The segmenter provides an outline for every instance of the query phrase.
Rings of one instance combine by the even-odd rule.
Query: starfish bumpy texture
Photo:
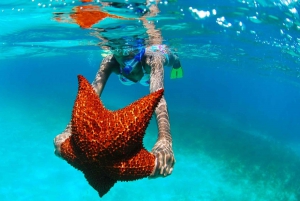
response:
[[[124,108],[116,111],[111,111],[105,108],[93,88],[83,76],[78,75],[79,86],[78,93],[73,107],[71,123],[72,125],[70,137],[65,140],[61,146],[61,157],[74,167],[84,173],[85,177],[91,186],[98,192],[100,197],[106,194],[117,181],[131,181],[149,176],[153,171],[155,167],[155,156],[147,151],[143,146],[143,139],[147,127],[154,111],[163,94],[163,88],[144,97]]]

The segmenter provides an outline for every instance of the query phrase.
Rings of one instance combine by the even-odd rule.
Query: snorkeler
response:
[[[120,82],[126,85],[131,85],[137,83],[139,83],[150,88],[150,92],[154,92],[164,87],[164,66],[172,66],[172,71],[176,71],[176,75],[182,76],[182,70],[178,56],[170,51],[165,45],[154,45],[147,48],[141,47],[134,50],[120,49],[113,51],[113,54],[106,56],[103,60],[92,84],[93,88],[100,97],[107,81],[111,74],[114,73],[118,75]],[[164,177],[169,175],[172,173],[175,160],[172,145],[172,139],[170,131],[170,126],[166,100],[165,100],[164,95],[155,110],[155,114],[158,127],[158,138],[151,152],[155,155],[156,159],[154,169],[149,178],[154,178],[162,176]],[[60,152],[61,145],[71,134],[71,124],[69,124],[65,130],[54,139],[55,153],[57,156],[61,156],[61,150]]]
[[[164,88],[164,66],[171,66],[174,76],[182,76],[182,70],[178,56],[170,51],[165,45],[154,45],[147,48],[142,47],[135,50],[129,51],[126,49],[115,50],[113,55],[106,56],[103,60],[92,84],[97,94],[101,96],[101,94],[110,75],[113,73],[117,74],[121,83],[125,85],[131,85],[135,83],[139,83],[150,88],[150,92],[154,92],[161,88]],[[172,148],[172,140],[170,130],[170,126],[166,100],[163,96],[155,111],[156,118],[159,132],[157,141],[153,147],[152,152],[156,157],[156,167],[150,177],[166,176],[172,173],[175,160]]]
[[[93,82],[92,85],[98,95],[101,96],[107,81],[112,73],[118,75],[120,82],[125,85],[130,85],[138,83],[149,87],[151,93],[156,91],[159,89],[164,88],[164,67],[167,66],[172,67],[171,74],[172,79],[182,77],[182,68],[178,56],[169,49],[166,45],[162,45],[162,40],[160,32],[155,29],[154,25],[150,23],[144,18],[140,18],[147,30],[149,37],[150,44],[149,47],[145,47],[143,40],[135,37],[130,37],[129,41],[134,41],[135,44],[129,46],[127,45],[119,45],[114,47],[110,47],[112,54],[106,55],[102,62]],[[158,127],[158,138],[151,152],[155,155],[156,158],[155,167],[149,178],[164,177],[169,175],[172,173],[175,161],[172,145],[172,139],[170,131],[170,124],[166,101],[164,95],[155,110],[155,114]],[[57,136],[54,140],[55,150],[55,154],[60,156],[60,146],[71,134],[71,124],[69,124],[63,133]],[[124,41],[123,44],[127,44],[128,37],[121,37],[120,40]],[[157,8],[152,6],[150,9],[154,14],[158,12]],[[99,37],[104,41],[111,41],[103,37]],[[107,34],[107,29],[102,32]]]

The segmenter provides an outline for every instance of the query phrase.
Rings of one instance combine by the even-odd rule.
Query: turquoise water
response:
[[[198,1],[166,1],[159,4],[160,12],[158,16],[148,20],[161,31],[165,43],[179,54],[184,71],[183,79],[170,80],[170,68],[165,71],[165,94],[170,115],[174,149],[176,161],[172,176],[152,180],[144,179],[132,182],[118,182],[101,200],[146,200],[257,201],[300,201],[300,133],[300,85],[299,74],[300,40],[299,36],[300,24],[298,13],[299,5],[298,1],[259,1],[255,2],[251,1]],[[24,0],[0,2],[0,112],[0,145],[1,161],[0,200],[100,200],[96,191],[88,185],[82,173],[78,171],[54,155],[53,138],[63,130],[69,121],[77,90],[77,75],[82,73],[91,83],[101,62],[103,50],[96,44],[103,42],[95,34],[96,28],[107,26],[116,19],[106,19],[89,29],[82,29],[74,23],[60,23],[53,19],[54,13],[61,12],[67,15],[73,7],[82,5],[80,1],[40,1]],[[101,98],[108,109],[121,108],[148,93],[148,88],[138,85],[124,87],[114,74],[109,80]],[[148,150],[152,148],[157,136],[157,128],[153,118],[147,130],[144,144]],[[133,32],[141,37],[145,37],[145,30],[132,25],[139,22],[120,23],[121,34]],[[108,35],[117,34],[112,30],[108,30]],[[100,2],[93,2],[94,6]],[[206,16],[208,10],[210,15]]]

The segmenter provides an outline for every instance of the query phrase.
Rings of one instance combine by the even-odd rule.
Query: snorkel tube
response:
[[[136,55],[135,54],[134,58],[126,62],[125,63],[125,67],[123,68],[123,72],[128,75],[129,74],[131,73],[134,68],[137,64],[139,62],[141,62],[142,58],[145,53],[145,48],[143,47],[140,52]]]

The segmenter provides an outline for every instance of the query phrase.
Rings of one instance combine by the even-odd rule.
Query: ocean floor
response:
[[[261,134],[257,131],[242,130],[242,126],[235,125],[233,120],[217,113],[202,112],[202,114],[188,113],[186,108],[185,116],[190,118],[172,118],[172,131],[174,139],[174,149],[176,156],[176,164],[172,176],[152,180],[144,179],[133,182],[118,182],[102,200],[131,200],[135,198],[139,200],[153,200],[157,199],[172,200],[238,200],[243,201],[254,200],[259,201],[270,200],[295,201],[300,199],[299,188],[300,173],[299,169],[300,163],[299,157],[287,147]],[[0,194],[1,200],[73,200],[98,200],[98,195],[88,184],[81,173],[54,155],[52,141],[55,136],[63,130],[68,120],[71,108],[59,108],[56,102],[43,99],[34,102],[25,98],[8,99],[2,97],[0,104],[6,106],[1,108],[0,123],[2,130],[0,146],[1,160],[0,167],[2,177],[0,183]],[[153,119],[147,131],[145,142],[146,148],[150,149],[155,140],[157,130]],[[172,115],[180,117],[180,113]]]

